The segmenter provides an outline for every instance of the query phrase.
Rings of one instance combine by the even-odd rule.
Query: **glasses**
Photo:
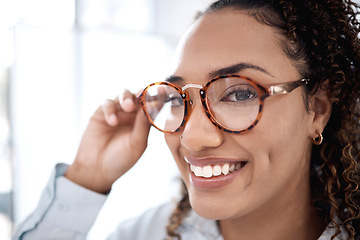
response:
[[[304,78],[300,80],[276,85],[266,86],[261,85],[249,78],[243,76],[230,74],[217,77],[209,81],[205,86],[196,84],[188,84],[182,87],[170,82],[159,82],[153,83],[147,86],[138,97],[138,101],[141,105],[145,114],[152,125],[157,129],[165,133],[173,133],[178,131],[184,127],[189,117],[190,106],[193,104],[188,93],[187,89],[191,88],[195,88],[199,89],[200,98],[206,115],[213,124],[220,129],[226,132],[233,133],[241,133],[252,129],[259,123],[264,107],[264,102],[266,98],[273,95],[289,93],[298,87],[308,84],[309,80]]]

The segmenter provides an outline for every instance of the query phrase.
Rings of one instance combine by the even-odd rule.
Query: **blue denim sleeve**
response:
[[[22,223],[19,226],[13,237],[13,240],[30,240],[53,239],[76,240],[85,239],[88,232],[94,223],[99,212],[108,196],[91,191],[76,184],[67,179],[63,176],[68,166],[64,164],[57,164],[54,171],[52,173],[48,183],[43,192],[37,207],[33,213]]]

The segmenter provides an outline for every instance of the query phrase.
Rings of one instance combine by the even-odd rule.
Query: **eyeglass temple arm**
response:
[[[298,87],[304,85],[309,84],[307,83],[311,80],[305,78],[298,81],[285,83],[283,84],[275,85],[271,86],[268,88],[270,95],[281,94],[285,94],[289,93]]]

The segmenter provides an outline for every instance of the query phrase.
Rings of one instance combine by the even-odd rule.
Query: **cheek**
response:
[[[264,148],[267,152],[270,162],[271,160],[276,167],[288,168],[297,167],[302,169],[307,168],[308,162],[306,158],[310,150],[310,139],[308,134],[311,120],[311,116],[306,110],[304,104],[301,102],[294,103],[289,97],[289,101],[281,101],[274,103],[266,114],[264,114],[263,124],[261,128],[259,128],[261,137],[264,141]]]
[[[273,171],[284,172],[292,170],[293,171],[297,168],[302,168],[298,170],[306,170],[309,164],[307,159],[311,150],[311,144],[309,134],[309,129],[311,125],[311,115],[306,111],[300,91],[294,96],[286,95],[267,99],[262,117],[259,123],[248,135],[247,141],[240,144],[246,144],[246,147],[252,154],[259,171],[270,167]]]
[[[175,157],[175,159],[178,154],[178,150],[180,145],[180,134],[174,133],[176,134],[165,134],[165,139],[166,143],[172,154]]]
[[[180,139],[181,134],[179,133],[174,133],[172,134],[165,134],[165,140],[167,145],[170,150],[177,165],[180,171],[182,176],[186,176],[184,175],[188,174],[187,168],[188,168],[187,164],[183,159],[181,156],[179,151],[181,146]],[[183,177],[182,178],[185,180],[185,178]]]
[[[304,191],[302,185],[306,185],[306,179],[309,179],[309,170],[311,147],[306,129],[309,124],[309,120],[307,112],[300,107],[295,107],[285,104],[281,106],[274,105],[280,109],[268,107],[269,111],[264,113],[263,117],[257,126],[250,132],[242,136],[232,136],[232,141],[236,142],[238,146],[246,150],[251,156],[250,166],[252,170],[252,175],[248,195],[254,198],[261,193],[262,198],[253,202],[254,206],[263,204],[271,199],[277,199],[277,196],[283,196],[287,194],[291,196],[296,192]]]
[[[275,96],[266,100],[263,115],[259,124],[260,126],[259,130],[262,137],[273,139],[274,146],[280,144],[293,145],[297,142],[304,142],[305,139],[308,140],[308,136],[311,119],[311,115],[307,112],[300,88],[299,91],[286,95]],[[285,150],[285,146],[283,145]]]

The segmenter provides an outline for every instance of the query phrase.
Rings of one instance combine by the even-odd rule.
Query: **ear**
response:
[[[328,81],[326,81],[320,85],[315,94],[311,96],[310,105],[310,109],[313,113],[312,125],[310,134],[311,138],[317,137],[319,133],[322,133],[330,117],[332,109],[332,103],[330,100],[328,93]]]

